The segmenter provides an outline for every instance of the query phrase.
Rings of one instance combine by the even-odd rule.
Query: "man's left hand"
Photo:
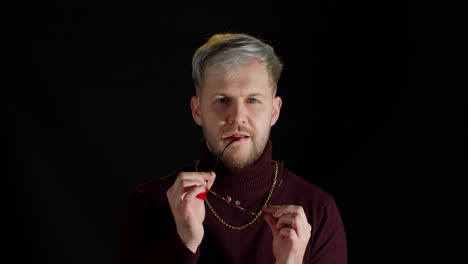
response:
[[[271,205],[262,209],[266,221],[271,229],[273,236],[273,253],[277,263],[303,263],[304,254],[311,235],[312,228],[308,221],[302,206],[290,205],[277,206]]]

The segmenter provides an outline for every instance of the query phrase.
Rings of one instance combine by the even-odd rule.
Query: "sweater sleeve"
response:
[[[177,263],[192,264],[197,262],[199,255],[192,252],[184,245],[178,236],[170,209],[159,206],[155,203],[154,198],[148,194],[138,191],[134,191],[130,197],[122,229],[118,260],[118,264],[128,264],[173,263]]]
[[[344,226],[338,209],[334,199],[330,197],[324,204],[320,212],[320,216],[317,220],[315,227],[315,232],[313,231],[311,239],[309,259],[304,263],[317,264],[347,264],[347,244]]]

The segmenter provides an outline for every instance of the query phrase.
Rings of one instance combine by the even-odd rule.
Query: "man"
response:
[[[341,263],[347,263],[346,238],[342,220],[334,200],[329,194],[285,169],[283,165],[272,159],[272,143],[269,137],[271,128],[279,118],[282,101],[276,93],[283,65],[270,45],[250,35],[226,33],[214,35],[194,53],[192,63],[193,69],[192,74],[196,95],[191,98],[190,107],[195,122],[202,127],[204,138],[201,158],[179,169],[165,177],[151,180],[137,187],[130,199],[121,247],[120,263]]]

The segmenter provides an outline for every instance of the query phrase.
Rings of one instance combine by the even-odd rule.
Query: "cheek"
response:
[[[207,120],[217,120],[222,119],[222,117],[226,114],[224,110],[221,107],[217,108],[209,105],[205,105],[203,109],[202,114]]]
[[[269,126],[271,122],[271,118],[272,118],[271,112],[261,111],[257,111],[259,112],[252,113],[254,123],[258,124],[258,126]]]
[[[217,135],[219,132],[220,134],[219,129],[222,125],[221,119],[213,113],[205,113],[207,114],[203,115],[202,122],[202,126],[204,127],[205,131],[206,132],[213,136]]]
[[[255,134],[259,137],[263,137],[264,135],[264,134],[268,133],[269,127],[270,127],[270,123],[268,119],[268,121],[264,118],[260,119],[252,120],[251,124],[251,128],[255,131]]]

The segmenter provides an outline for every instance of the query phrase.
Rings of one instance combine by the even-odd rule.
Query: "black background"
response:
[[[336,198],[347,230],[350,262],[435,262],[468,261],[467,245],[466,188],[460,181],[466,175],[464,110],[466,98],[461,95],[466,72],[465,28],[462,23],[463,9],[450,5],[409,4],[392,1],[318,1],[306,4],[288,1],[282,3],[230,1],[206,3],[114,1],[69,3],[36,1],[32,3],[18,1],[12,11],[7,10],[14,33],[12,51],[5,49],[7,71],[5,84],[8,121],[8,176],[5,176],[1,242],[1,263],[115,263],[119,233],[129,192],[139,183],[154,177],[160,177],[197,158],[201,131],[191,118],[189,101],[194,91],[191,81],[191,56],[210,34],[225,31],[251,33],[270,42],[284,61],[285,67],[278,92],[284,101],[280,119],[272,131],[274,158],[284,161],[289,169],[326,190]]]

